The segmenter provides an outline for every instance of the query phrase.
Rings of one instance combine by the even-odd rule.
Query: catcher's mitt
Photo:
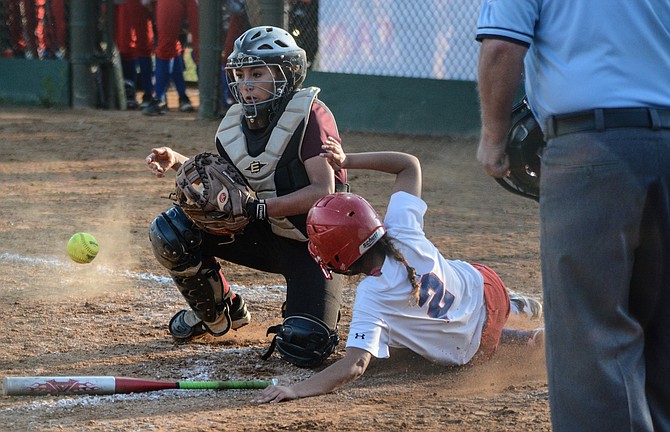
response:
[[[177,203],[191,220],[200,228],[212,234],[227,235],[233,235],[241,232],[249,222],[247,207],[250,202],[255,200],[252,191],[236,167],[221,156],[206,152],[197,155],[184,163],[177,172],[176,178],[175,199]]]
[[[541,152],[546,143],[541,130],[527,103],[525,96],[520,103],[514,105],[512,113],[512,125],[507,137],[506,153],[509,159],[509,174],[502,178],[497,178],[496,181],[507,190],[524,197],[539,201],[540,181]]]

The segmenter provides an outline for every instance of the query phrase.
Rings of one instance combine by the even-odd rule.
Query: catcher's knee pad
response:
[[[184,276],[172,272],[173,279],[177,287],[197,317],[204,321],[211,334],[223,334],[229,330],[231,322],[230,316],[231,298],[232,294],[231,290],[227,289],[225,280],[221,272],[220,266],[213,258],[210,263],[203,263],[198,269],[194,275]]]
[[[160,264],[172,271],[183,271],[189,268],[194,268],[198,266],[201,258],[199,249],[202,242],[202,236],[201,232],[186,215],[181,208],[174,206],[156,217],[151,223],[149,234],[153,252]]]
[[[261,357],[266,360],[276,348],[285,360],[299,367],[311,368],[319,366],[326,358],[334,352],[339,343],[339,336],[336,328],[332,332],[325,323],[317,318],[305,315],[293,315],[285,319],[283,324],[268,328],[267,334],[276,333],[271,345],[267,352]]]

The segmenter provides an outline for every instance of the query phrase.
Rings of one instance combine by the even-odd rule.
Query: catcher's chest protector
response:
[[[311,87],[297,92],[289,102],[273,130],[263,153],[255,157],[249,155],[247,149],[247,142],[241,125],[244,120],[244,113],[240,103],[231,107],[221,122],[217,131],[216,138],[237,168],[242,172],[259,199],[265,199],[277,196],[277,188],[275,184],[275,174],[278,164],[295,133],[301,133],[301,142],[308,120],[312,105],[321,89],[315,87]],[[283,237],[301,241],[307,241],[307,237],[286,218],[269,218],[274,233]],[[304,124],[303,130],[298,131],[300,124]]]

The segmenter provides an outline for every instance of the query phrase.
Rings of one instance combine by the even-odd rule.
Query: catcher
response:
[[[338,193],[324,197],[313,206],[307,217],[310,251],[328,279],[335,273],[350,275],[362,274],[366,276],[357,287],[345,356],[305,381],[289,386],[271,386],[261,391],[254,401],[258,403],[275,402],[327,393],[361,376],[366,369],[372,356],[379,358],[389,357],[391,348],[407,348],[433,362],[448,365],[462,365],[475,360],[486,360],[492,356],[500,341],[538,347],[541,343],[545,330],[522,331],[503,328],[510,312],[525,313],[531,318],[540,318],[542,307],[537,301],[509,292],[494,271],[482,265],[444,258],[423,232],[423,217],[427,209],[426,203],[421,200],[421,168],[417,158],[406,153],[392,152],[372,152],[344,155],[338,142],[331,141],[324,148],[324,157],[331,159],[336,167],[352,169],[371,169],[397,175],[383,224],[373,207],[363,197],[350,193]]]
[[[284,275],[287,291],[282,313],[285,325],[272,326],[269,331],[277,334],[273,344],[285,360],[302,367],[315,367],[333,352],[339,340],[337,328],[341,298],[341,281],[324,279],[319,267],[312,259],[307,248],[306,215],[312,204],[323,196],[346,187],[346,170],[333,170],[319,154],[328,136],[339,140],[337,126],[329,109],[317,97],[319,88],[301,88],[307,72],[306,54],[286,31],[272,27],[251,28],[237,39],[226,65],[229,87],[237,102],[228,110],[215,135],[217,154],[205,153],[189,158],[167,147],[154,148],[145,160],[156,176],[163,177],[170,168],[176,171],[175,205],[155,218],[150,227],[150,240],[156,258],[169,272],[190,308],[179,311],[169,322],[169,331],[175,339],[186,340],[204,333],[219,336],[250,323],[251,316],[242,297],[232,292],[223,272],[219,259],[267,272]],[[294,336],[290,345],[288,336],[282,337],[284,332],[291,332]]]

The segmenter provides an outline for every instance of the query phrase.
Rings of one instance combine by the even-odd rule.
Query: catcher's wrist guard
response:
[[[252,200],[247,201],[246,212],[250,221],[261,220],[267,220],[268,217],[267,212],[267,206],[265,200]]]

